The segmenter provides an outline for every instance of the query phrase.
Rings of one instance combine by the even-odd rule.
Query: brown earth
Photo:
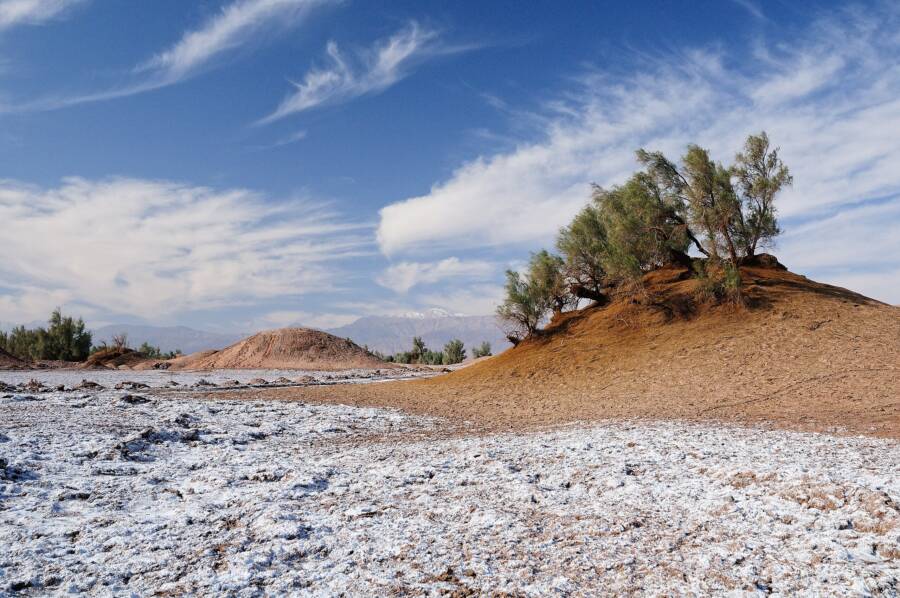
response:
[[[776,267],[742,267],[744,306],[702,304],[695,299],[699,283],[684,269],[665,269],[645,276],[643,293],[617,299],[604,308],[593,307],[559,316],[543,333],[502,354],[434,379],[358,386],[309,387],[263,391],[256,396],[401,408],[410,412],[468,421],[473,429],[506,430],[614,418],[713,420],[810,430],[900,436],[900,310],[845,289],[818,283]]]
[[[2,349],[0,349],[0,369],[24,369],[30,367],[29,363],[18,358]]]
[[[339,370],[359,368],[383,368],[391,367],[352,342],[321,331],[301,328],[285,328],[258,333],[220,351],[205,351],[170,361],[169,369],[177,370],[226,369],[290,369],[313,370]]]
[[[158,362],[158,360],[150,360],[140,353],[130,348],[119,348],[112,347],[100,350],[90,355],[86,361],[76,365],[77,369],[146,369],[141,367]]]

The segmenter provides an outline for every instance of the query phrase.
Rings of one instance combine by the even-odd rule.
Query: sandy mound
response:
[[[2,349],[0,349],[0,369],[22,369],[30,367],[28,363],[18,358]]]
[[[90,356],[86,361],[77,366],[80,369],[145,369],[148,364],[152,367],[152,364],[157,363],[157,360],[151,360],[147,358],[142,354],[129,348],[109,348],[98,351]]]
[[[291,369],[314,370],[338,370],[360,368],[385,368],[391,365],[379,360],[351,341],[321,331],[299,328],[286,328],[261,332],[219,351],[205,351],[170,361],[170,369],[176,370],[197,369]]]
[[[773,423],[794,428],[820,430],[839,428],[900,438],[900,310],[838,287],[820,284],[773,266],[741,268],[748,308],[698,305],[692,298],[698,284],[683,268],[658,271],[645,276],[646,296],[638,302],[623,297],[602,308],[591,308],[561,316],[543,334],[497,356],[432,380],[354,388],[350,387],[282,391],[279,396],[401,407],[415,412],[463,418],[494,429],[609,418],[671,418]]]

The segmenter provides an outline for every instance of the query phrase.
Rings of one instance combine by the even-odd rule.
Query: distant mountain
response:
[[[230,345],[248,336],[240,333],[226,334],[215,333],[198,330],[182,326],[164,327],[137,325],[109,325],[93,329],[93,342],[96,346],[104,341],[110,343],[114,335],[123,333],[127,334],[129,346],[137,347],[146,342],[153,346],[159,347],[163,352],[180,350],[185,354],[212,349],[220,349]]]
[[[470,349],[486,341],[490,343],[495,354],[511,346],[498,326],[494,316],[470,316],[455,314],[439,309],[432,309],[425,312],[413,312],[397,316],[365,316],[347,325],[325,331],[340,337],[349,338],[359,345],[388,354],[409,350],[414,336],[421,336],[427,347],[434,350],[440,350],[449,340],[457,338],[463,341],[471,356]]]

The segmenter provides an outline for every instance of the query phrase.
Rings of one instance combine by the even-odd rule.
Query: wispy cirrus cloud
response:
[[[71,8],[81,4],[85,4],[88,0],[0,0],[0,31],[19,25],[38,25],[59,17]]]
[[[0,180],[0,221],[4,222],[5,258],[0,265],[0,321],[29,321],[46,316],[47,308],[58,304],[88,316],[117,314],[156,319],[188,310],[200,311],[270,300],[288,299],[333,288],[332,281],[340,280],[341,260],[372,253],[368,226],[344,222],[324,204],[302,200],[278,202],[244,189],[219,190],[170,182],[138,179],[89,180],[71,177],[52,189]]]
[[[486,261],[480,260],[469,260],[463,261],[456,257],[451,257],[435,262],[411,262],[407,261],[391,265],[376,279],[379,284],[398,293],[405,293],[416,286],[424,284],[432,284],[454,278],[473,279],[483,279],[491,275],[496,269],[494,265]]]
[[[393,256],[427,248],[433,252],[496,247],[530,247],[551,242],[554,235],[588,199],[590,181],[608,185],[620,182],[637,167],[632,154],[637,147],[658,148],[674,158],[682,154],[687,143],[696,142],[709,148],[717,159],[729,162],[747,134],[766,129],[794,174],[794,186],[783,195],[779,204],[786,230],[806,231],[806,240],[786,236],[782,258],[790,266],[794,250],[818,233],[798,225],[825,219],[871,201],[900,202],[900,96],[900,35],[900,9],[892,3],[881,3],[866,11],[853,8],[823,17],[789,42],[761,43],[735,61],[717,51],[687,50],[673,53],[672,59],[640,63],[632,74],[620,77],[594,70],[582,74],[571,87],[548,102],[543,112],[529,117],[537,127],[535,139],[522,141],[514,150],[483,155],[460,166],[450,178],[436,183],[426,194],[392,203],[382,209],[377,238],[383,253]],[[867,268],[870,257],[842,235],[834,248],[861,269]],[[865,227],[900,226],[900,220],[893,211],[882,220],[854,220],[860,235]],[[900,301],[900,281],[894,283],[893,300]],[[893,255],[890,263],[900,268],[900,260]]]
[[[272,29],[285,29],[295,24],[317,5],[325,4],[327,0],[242,0],[224,7],[220,13],[204,22],[199,28],[186,32],[175,45],[156,55],[135,70],[151,73],[162,81],[178,81],[192,75],[206,66],[218,56],[245,43],[251,38],[264,32],[271,33]]]
[[[105,89],[86,93],[49,96],[6,109],[14,111],[29,111],[52,110],[80,104],[121,98],[173,85],[194,76],[213,65],[221,57],[254,40],[287,30],[297,25],[316,7],[336,3],[341,0],[236,0],[203,22],[196,28],[185,32],[177,42],[134,68],[129,82]]]
[[[290,115],[312,109],[319,106],[343,102],[360,96],[382,92],[407,76],[416,65],[434,56],[470,49],[462,46],[451,47],[440,44],[438,32],[421,26],[415,22],[411,23],[387,39],[379,42],[372,48],[350,57],[341,52],[336,42],[329,42],[326,49],[329,65],[323,68],[314,68],[305,75],[302,81],[293,83],[294,89],[272,113],[260,120],[260,124],[270,123]]]

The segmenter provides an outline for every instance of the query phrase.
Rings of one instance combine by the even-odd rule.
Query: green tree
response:
[[[515,344],[535,332],[548,309],[546,299],[533,283],[516,271],[506,270],[505,298],[503,302],[497,309],[497,314],[505,328],[508,340]]]
[[[138,349],[137,351],[147,358],[156,359],[162,358],[163,354],[159,347],[154,346],[145,341]]]
[[[744,145],[744,151],[737,154],[734,166],[726,167],[712,160],[707,150],[696,145],[689,145],[679,168],[659,152],[637,151],[638,160],[645,166],[647,175],[654,181],[666,202],[673,206],[679,218],[686,222],[685,234],[696,246],[701,253],[714,259],[728,258],[735,269],[742,258],[754,255],[760,243],[769,243],[780,232],[777,225],[774,202],[776,195],[793,181],[788,169],[780,160],[777,149],[770,149],[769,137],[763,132],[748,137]],[[701,233],[702,243],[691,228]]]
[[[446,344],[445,344],[443,352],[443,364],[446,365],[454,364],[462,362],[466,356],[466,351],[464,347],[464,343],[458,339],[453,339]]]
[[[489,342],[485,341],[480,345],[472,349],[473,357],[477,358],[489,356],[493,353],[491,351],[491,346]]]
[[[426,346],[424,342],[421,337],[415,336],[412,341],[412,349],[410,352],[410,357],[413,363],[419,363],[427,350]]]
[[[574,218],[570,224],[560,230],[556,244],[563,257],[565,264],[565,273],[569,281],[571,294],[579,298],[590,299],[602,304],[609,302],[605,292],[607,277],[603,263],[609,251],[606,231],[599,208],[593,204],[584,207]]]
[[[613,282],[636,278],[645,272],[669,263],[690,264],[690,259],[686,253],[689,242],[688,228],[682,215],[682,204],[666,194],[657,181],[649,172],[638,172],[624,184],[608,190],[595,186],[593,200],[598,207],[601,220],[606,231],[607,240],[600,258],[608,279]]]
[[[779,158],[778,148],[770,149],[769,138],[764,131],[757,135],[752,135],[747,138],[744,147],[744,151],[737,154],[732,172],[736,179],[742,203],[742,213],[744,254],[748,257],[754,256],[758,246],[768,244],[781,232],[777,223],[774,201],[777,194],[786,186],[790,186],[793,180],[789,170]]]
[[[558,313],[577,304],[577,298],[570,293],[566,278],[564,261],[561,257],[551,254],[545,249],[533,254],[529,263],[528,277],[537,292],[542,296],[542,300],[554,313]]]
[[[82,319],[75,320],[71,317],[63,316],[60,310],[56,308],[51,315],[47,329],[40,327],[31,330],[19,325],[2,338],[4,349],[19,358],[29,360],[51,360],[82,361],[89,356],[92,337],[90,332],[86,330]]]

